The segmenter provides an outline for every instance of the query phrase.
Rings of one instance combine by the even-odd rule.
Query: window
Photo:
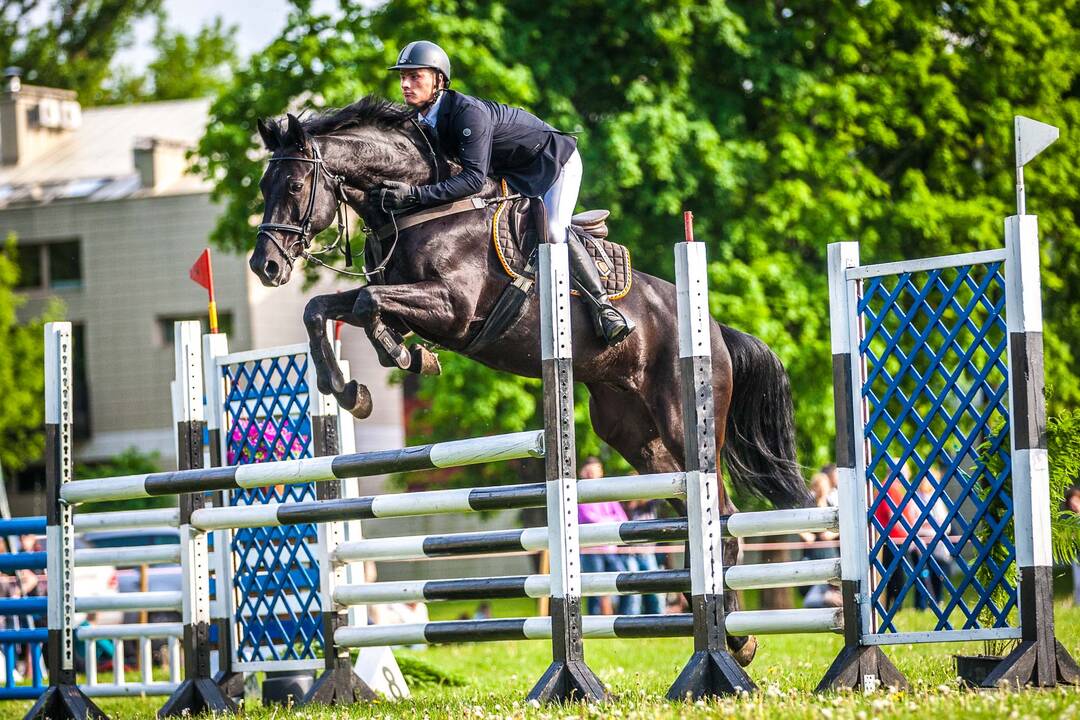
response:
[[[18,288],[26,290],[39,289],[73,289],[82,287],[81,243],[78,239],[26,244],[20,244],[18,249],[20,272]]]
[[[43,281],[42,271],[43,267],[40,246],[31,245],[18,247],[19,278],[17,288],[21,289],[38,288],[42,287]]]
[[[51,243],[45,246],[48,259],[48,267],[49,287],[58,289],[63,288],[77,288],[81,286],[82,282],[80,242],[76,240],[58,243]]]
[[[199,320],[203,334],[209,331],[209,319],[207,315],[198,316],[188,315],[179,315],[175,316],[162,316],[157,318],[157,338],[159,347],[173,347],[175,340],[175,322],[182,321]],[[219,332],[232,336],[233,331],[233,316],[231,312],[219,310],[218,315]]]

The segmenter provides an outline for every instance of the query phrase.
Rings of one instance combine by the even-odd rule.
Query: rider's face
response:
[[[414,108],[422,106],[431,101],[435,93],[436,87],[436,75],[433,70],[426,68],[410,69],[400,71],[400,83],[405,103]]]

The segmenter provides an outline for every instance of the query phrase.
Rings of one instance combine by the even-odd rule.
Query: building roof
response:
[[[164,195],[208,191],[211,185],[194,174],[185,173],[168,185],[150,190],[142,187],[134,161],[133,150],[138,139],[152,138],[193,147],[205,131],[211,99],[203,98],[116,106],[93,107],[82,110],[80,126],[41,155],[12,167],[0,167],[0,207],[18,203],[42,203],[60,199],[106,200],[135,195]]]

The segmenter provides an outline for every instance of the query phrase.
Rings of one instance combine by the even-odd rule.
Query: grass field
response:
[[[522,699],[550,661],[550,645],[542,641],[433,647],[421,652],[401,651],[399,655],[416,657],[466,682],[462,687],[414,686],[412,699],[396,704],[380,703],[367,706],[293,709],[249,707],[243,717],[255,719],[296,718],[604,718],[699,717],[734,716],[742,720],[765,718],[909,718],[921,720],[955,720],[971,718],[1080,718],[1080,688],[1015,692],[962,690],[953,677],[952,654],[981,652],[981,644],[898,646],[885,649],[898,668],[912,681],[912,690],[865,695],[846,693],[817,696],[811,692],[842,644],[838,637],[817,635],[762,637],[758,655],[748,671],[762,692],[705,703],[668,703],[662,697],[691,653],[689,639],[633,640],[591,640],[586,642],[586,660],[617,698],[615,702],[598,706],[530,707]],[[114,718],[153,718],[162,698],[101,700],[100,707]],[[1080,658],[1080,609],[1059,605],[1056,613],[1058,636],[1074,656]],[[496,615],[509,616],[533,613],[533,605],[507,601],[495,604]],[[433,619],[453,618],[469,607],[449,602],[431,608]],[[12,702],[0,705],[0,719],[20,718],[29,704]]]

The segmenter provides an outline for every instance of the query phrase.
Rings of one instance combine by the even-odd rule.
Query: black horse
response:
[[[362,384],[344,381],[326,333],[326,320],[339,320],[366,329],[384,365],[437,373],[437,363],[424,347],[402,347],[401,336],[410,331],[430,342],[462,353],[492,368],[530,377],[540,377],[539,304],[534,291],[519,317],[494,344],[475,352],[465,350],[510,280],[501,270],[489,235],[494,207],[487,206],[402,229],[388,258],[380,282],[310,299],[304,315],[321,392],[330,393],[358,418],[371,413],[370,395]],[[266,287],[288,283],[295,261],[309,255],[312,236],[333,224],[340,202],[348,204],[371,230],[392,227],[392,218],[380,209],[377,188],[387,179],[418,185],[432,182],[455,169],[434,152],[407,108],[369,96],[348,107],[299,120],[290,114],[285,121],[259,121],[258,128],[271,158],[260,185],[266,207],[250,266]],[[634,270],[631,290],[618,306],[638,327],[623,343],[609,348],[595,336],[586,307],[576,301],[572,318],[575,379],[588,386],[593,429],[640,473],[673,472],[683,468],[684,448],[680,395],[675,286],[666,281]],[[776,355],[761,340],[713,321],[712,347],[716,444],[727,472],[737,486],[763,496],[780,508],[807,505],[807,493],[795,455],[793,413],[788,376]],[[757,647],[752,638],[727,638],[738,662],[748,665]],[[728,563],[736,562],[738,543],[729,540],[723,549]],[[497,184],[489,180],[480,197],[498,196]],[[728,611],[738,607],[735,593],[726,593]],[[722,492],[722,512],[736,511]]]

